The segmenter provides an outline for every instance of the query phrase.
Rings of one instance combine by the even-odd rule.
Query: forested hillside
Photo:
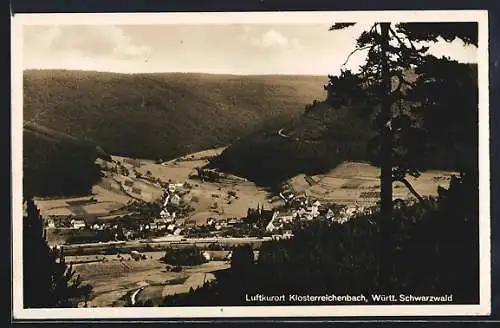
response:
[[[323,85],[328,77],[308,76],[246,76],[168,73],[162,74],[122,74],[79,71],[49,70],[29,70],[24,72],[24,119],[83,140],[87,140],[99,145],[111,154],[154,159],[168,159],[204,149],[231,144],[237,139],[264,127],[277,127],[283,122],[293,121],[300,116],[305,105],[318,98],[324,97]]]

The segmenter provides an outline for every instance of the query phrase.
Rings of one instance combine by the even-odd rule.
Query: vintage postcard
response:
[[[488,94],[488,17],[486,11],[349,11],[341,12],[156,13],[152,14],[23,14],[12,17],[13,281],[15,319],[286,317],[336,317],[489,315],[490,311],[489,119]]]

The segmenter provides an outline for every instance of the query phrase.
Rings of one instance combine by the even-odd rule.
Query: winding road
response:
[[[136,297],[138,294],[138,293],[142,291],[146,286],[143,286],[138,289],[133,292],[135,293],[132,293],[131,298],[131,304],[134,305],[136,304]]]
[[[281,137],[298,142],[311,143],[319,143],[319,141],[315,141],[303,139],[297,138],[293,138],[288,135],[287,135],[283,132],[284,130],[284,128],[280,128],[282,129],[278,130],[277,134]]]
[[[283,133],[284,128],[282,128],[278,131],[278,135],[285,138],[291,138]]]

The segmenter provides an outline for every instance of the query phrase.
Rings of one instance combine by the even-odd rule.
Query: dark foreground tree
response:
[[[30,198],[25,201],[25,208],[26,212],[23,221],[23,286],[24,308],[33,308],[75,307],[81,301],[87,301],[92,289],[91,285],[82,285],[80,279],[71,266],[66,264],[64,257],[61,251],[54,247],[48,245],[46,240],[43,220],[33,200]]]
[[[254,262],[254,255],[252,247],[249,245],[242,245],[234,248],[232,252],[231,261],[231,269],[237,271],[243,272],[246,270],[250,269]]]
[[[356,48],[348,58],[356,51],[368,50],[366,63],[360,67],[360,76],[363,82],[362,88],[366,91],[368,102],[366,107],[372,112],[374,128],[377,134],[372,144],[376,154],[376,162],[381,166],[380,187],[380,267],[379,278],[380,288],[384,289],[391,283],[387,280],[390,275],[392,242],[391,221],[393,217],[393,197],[392,186],[394,181],[400,181],[422,200],[406,179],[406,175],[418,177],[420,173],[417,158],[422,156],[425,150],[424,137],[425,131],[412,110],[416,107],[428,106],[429,102],[426,94],[420,93],[421,99],[412,99],[420,102],[419,106],[410,107],[405,101],[408,89],[414,87],[415,83],[407,78],[406,74],[429,60],[428,47],[416,44],[421,41],[430,42],[437,42],[439,37],[449,42],[459,37],[465,44],[477,45],[477,23],[404,23],[394,24],[381,22],[373,24],[369,30],[362,33],[357,40]],[[356,23],[336,23],[329,30],[337,30],[350,27]],[[348,87],[351,92],[356,89],[352,84]],[[331,79],[331,86],[339,82]]]

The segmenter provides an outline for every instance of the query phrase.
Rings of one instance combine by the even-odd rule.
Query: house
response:
[[[172,232],[175,231],[175,226],[176,228],[175,224],[170,224],[167,226],[167,230]]]
[[[157,228],[158,230],[162,230],[166,228],[166,223],[167,223],[165,219],[161,219],[158,218],[154,219],[154,223],[157,224]]]
[[[266,231],[273,231],[277,229],[279,229],[279,223],[277,222],[278,220],[279,211],[277,211],[273,213],[273,215],[269,221],[266,225]]]
[[[182,231],[182,229],[181,228],[177,228],[174,232],[173,234],[177,236],[181,235]]]
[[[187,219],[184,221],[184,225],[189,226],[195,226],[196,224],[196,220],[192,219]]]
[[[319,207],[314,205],[310,207],[309,214],[314,218],[318,216],[319,216],[320,212],[319,211]]]
[[[47,223],[48,228],[55,228],[55,224],[53,219],[49,219]]]
[[[80,219],[73,219],[72,221],[71,219],[71,224],[74,229],[78,229],[85,228],[86,225],[84,220]]]
[[[207,255],[209,256],[211,261],[225,261],[229,259],[230,257],[231,251],[224,251],[208,250],[210,251],[206,251]]]
[[[293,193],[290,191],[280,192],[279,195],[286,203],[287,203],[295,197],[294,193]]]
[[[271,220],[267,226],[266,227],[266,231],[272,232],[273,231],[280,229],[283,225],[284,224],[276,220]]]
[[[154,222],[153,222],[149,224],[151,230],[157,230],[158,228],[158,224]]]
[[[303,195],[297,195],[290,201],[290,205],[296,207],[301,207],[306,206],[308,205],[308,201],[307,198]]]
[[[294,235],[292,231],[290,230],[286,230],[285,232],[284,230],[283,237],[285,239],[289,239],[293,237]]]
[[[180,188],[181,188],[185,185],[182,183],[169,183],[167,188],[170,193],[173,193]]]
[[[202,254],[204,258],[208,261],[212,260],[211,259],[211,257],[208,251],[204,251]]]
[[[216,222],[217,221],[213,218],[208,218],[206,224],[210,226],[214,225]]]
[[[162,220],[166,223],[174,222],[175,220],[176,214],[175,212],[171,213],[167,212],[169,211],[165,209],[162,209],[161,213],[160,211],[160,216]]]
[[[183,226],[185,223],[187,219],[184,217],[182,218],[180,218],[175,220],[175,224],[178,226]]]
[[[278,220],[285,222],[290,222],[292,221],[294,217],[294,213],[292,212],[286,212],[280,213],[278,210],[276,216]]]
[[[233,226],[238,224],[242,222],[241,219],[233,218],[232,218],[228,220],[227,223],[228,226]]]
[[[179,195],[175,194],[170,198],[170,203],[177,206],[180,205],[181,199],[181,197]]]
[[[276,211],[273,216],[269,223],[268,223],[266,227],[266,231],[273,231],[282,228],[284,223],[288,223],[292,221],[294,217],[294,213],[292,212],[285,212],[281,213],[278,211]]]
[[[295,217],[300,218],[304,216],[307,212],[302,206],[300,209],[294,212],[295,216]]]

